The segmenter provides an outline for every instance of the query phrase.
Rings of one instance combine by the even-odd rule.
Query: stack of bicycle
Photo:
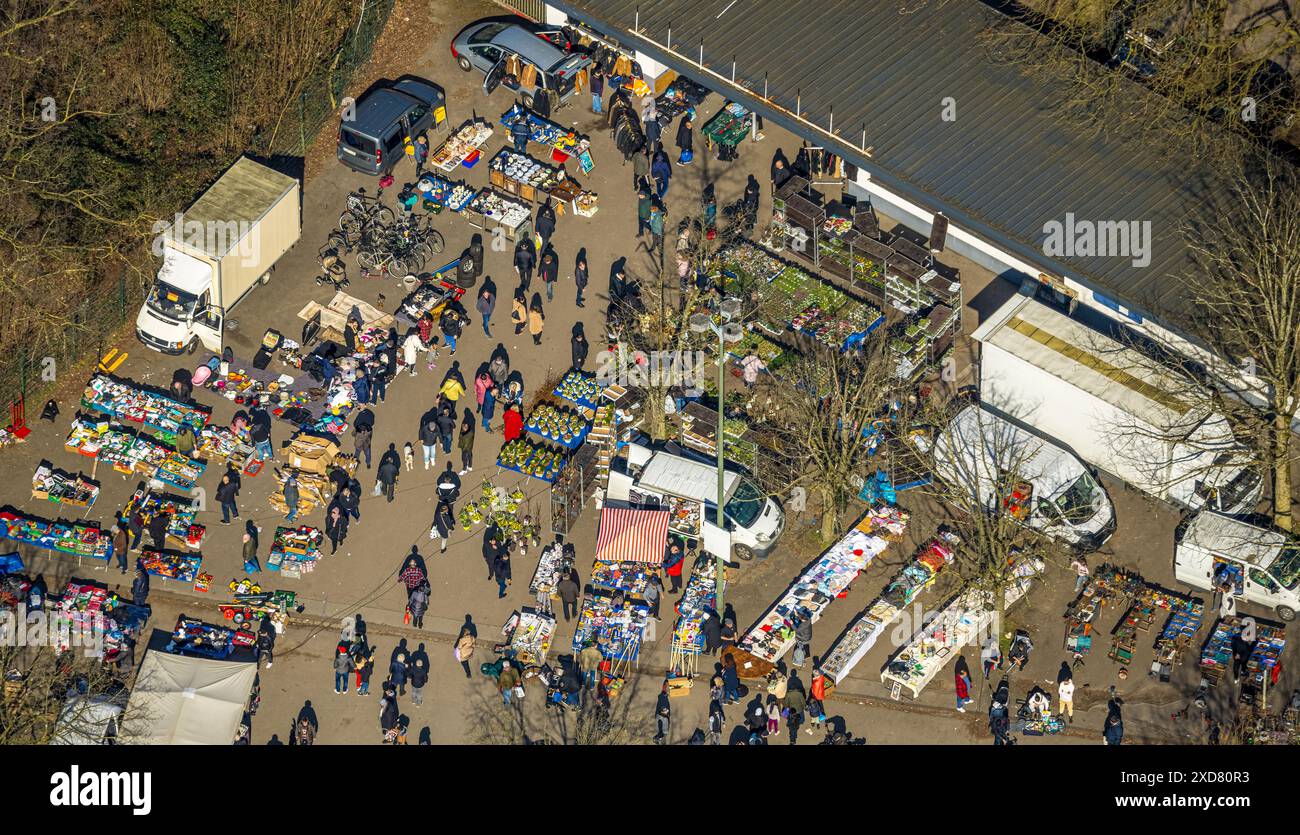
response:
[[[318,256],[322,273],[316,280],[318,285],[331,284],[338,289],[348,285],[344,255],[354,252],[363,275],[400,278],[422,272],[429,258],[445,251],[444,237],[431,225],[430,216],[407,212],[399,219],[393,210],[382,203],[382,188],[373,198],[360,189],[348,195],[346,208],[339,218],[338,229],[330,233]]]

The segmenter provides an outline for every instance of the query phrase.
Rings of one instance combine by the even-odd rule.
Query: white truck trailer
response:
[[[164,260],[136,319],[137,338],[148,347],[165,354],[193,353],[201,343],[210,352],[221,353],[227,314],[256,286],[267,282],[277,260],[297,242],[301,232],[299,182],[274,170],[243,156],[182,214],[156,225],[155,253]]]
[[[1015,296],[975,331],[974,338],[981,343],[980,402],[1058,441],[1093,466],[1158,499],[1188,510],[1210,509],[1232,514],[1252,511],[1262,493],[1262,478],[1223,416],[1211,411],[1187,380],[1124,342],[1023,294]]]

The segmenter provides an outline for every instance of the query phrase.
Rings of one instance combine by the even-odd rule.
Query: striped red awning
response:
[[[626,561],[657,564],[662,562],[667,541],[670,515],[668,511],[619,508],[602,508],[594,559],[604,561]]]

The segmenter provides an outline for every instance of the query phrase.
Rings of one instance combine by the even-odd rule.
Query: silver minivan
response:
[[[479,71],[485,75],[483,90],[487,95],[503,84],[522,93],[525,106],[532,108],[535,95],[540,91],[553,92],[561,103],[574,95],[578,75],[593,63],[586,55],[565,52],[521,23],[489,19],[470,24],[456,35],[451,44],[451,51],[459,66],[464,72]],[[512,57],[532,67],[535,76],[532,84],[525,84],[523,79],[507,80],[507,69]]]

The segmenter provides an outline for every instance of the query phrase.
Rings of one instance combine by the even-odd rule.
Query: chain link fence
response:
[[[304,83],[296,104],[292,106],[274,137],[260,136],[253,141],[255,151],[268,156],[283,154],[304,156],[320,128],[338,115],[341,98],[355,71],[369,60],[376,41],[384,29],[394,6],[394,0],[360,0],[356,20],[331,58],[323,63]]]

